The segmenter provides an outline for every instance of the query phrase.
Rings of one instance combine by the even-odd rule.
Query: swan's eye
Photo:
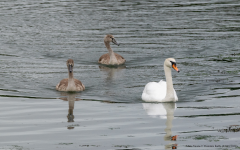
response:
[[[175,65],[176,67],[176,62],[170,61],[172,64],[173,65]]]

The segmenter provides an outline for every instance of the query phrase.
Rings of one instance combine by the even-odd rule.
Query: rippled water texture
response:
[[[240,145],[239,137],[240,133],[240,49],[240,4],[239,0],[203,0],[189,1],[185,0],[145,1],[80,1],[76,0],[66,1],[43,0],[39,1],[31,0],[1,0],[0,5],[0,101],[1,108],[0,113],[0,149],[161,149],[197,149],[225,149],[224,145],[231,149],[239,149]],[[153,81],[157,82],[165,78],[163,67],[164,60],[170,57],[175,57],[180,73],[173,71],[173,83],[179,99],[178,103],[144,103],[141,99],[141,94],[146,83]],[[124,66],[116,67],[101,66],[97,62],[101,55],[107,53],[103,40],[105,34],[113,34],[120,46],[111,45],[113,50],[124,57],[127,61]],[[55,91],[55,86],[62,79],[67,77],[66,61],[70,58],[74,59],[74,77],[80,80],[86,87],[85,91],[78,93],[68,93]],[[172,137],[177,137],[176,141]]]

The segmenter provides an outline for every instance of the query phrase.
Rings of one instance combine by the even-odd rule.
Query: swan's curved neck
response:
[[[104,40],[105,45],[109,52],[110,59],[109,64],[118,64],[117,58],[116,58],[114,53],[110,46],[110,43],[109,42],[105,42]]]
[[[174,92],[173,84],[172,79],[171,68],[170,68],[165,65],[164,64],[164,68],[166,80],[167,87],[166,96],[164,100],[165,101],[175,101]]]

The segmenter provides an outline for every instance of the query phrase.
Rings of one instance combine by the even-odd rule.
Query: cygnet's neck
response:
[[[68,70],[69,78],[68,76],[68,80],[73,80],[74,79],[73,75],[73,71],[69,72]]]
[[[69,75],[68,80],[68,84],[67,91],[75,91],[76,88],[73,75],[73,71],[68,73]]]
[[[104,40],[105,45],[109,52],[110,60],[109,59],[109,64],[114,65],[118,64],[117,58],[116,58],[114,53],[110,46],[110,43],[109,42],[105,42]]]
[[[167,87],[166,96],[164,100],[164,101],[168,102],[166,101],[175,101],[174,91],[172,79],[171,68],[166,66],[165,64],[164,67],[164,68],[166,80]]]

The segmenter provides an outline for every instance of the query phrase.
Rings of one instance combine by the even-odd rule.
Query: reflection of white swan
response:
[[[159,104],[153,103],[143,103],[143,108],[147,113],[150,116],[156,118],[158,117],[162,119],[167,119],[166,122],[166,128],[164,130],[166,133],[165,137],[164,135],[164,140],[167,141],[171,141],[175,138],[172,137],[171,127],[172,129],[172,121],[174,117],[174,112],[176,109],[177,108],[176,103],[157,103]],[[170,144],[165,145],[165,149],[172,149],[174,145],[176,148],[177,144],[173,143],[168,143]],[[177,135],[173,137],[177,138]]]
[[[151,103],[143,103],[143,108],[150,117],[156,118],[167,119],[167,117],[173,117],[174,112],[176,109],[177,108],[176,103],[157,103],[159,104]]]
[[[171,139],[171,135],[172,121],[174,117],[174,112],[176,109],[177,108],[176,103],[157,103],[159,104],[151,103],[143,103],[143,107],[145,111],[146,111],[149,116],[156,118],[158,117],[162,119],[167,119],[166,123],[166,127],[165,129],[166,135],[164,136],[164,140],[169,141]]]
[[[173,68],[177,71],[179,72],[178,68],[177,68],[175,59],[173,58],[169,58],[165,60],[164,65],[164,69],[166,78],[166,82],[161,80],[160,82],[150,82],[146,85],[142,94],[142,100],[149,102],[174,102],[178,100],[178,98],[175,91],[173,87],[171,71],[171,68]]]

